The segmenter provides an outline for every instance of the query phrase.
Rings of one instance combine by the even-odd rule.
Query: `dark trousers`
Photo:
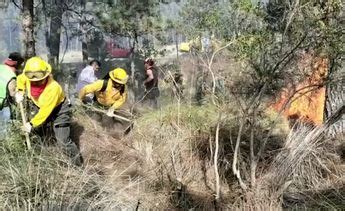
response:
[[[58,111],[57,111],[55,119],[51,120],[53,121],[53,128],[56,140],[57,140],[58,145],[60,145],[64,150],[67,155],[72,159],[73,163],[80,166],[82,163],[82,158],[79,149],[76,144],[70,137],[70,130],[71,108],[71,104],[67,101],[69,100],[66,100],[62,103],[61,108],[57,107]]]
[[[145,91],[143,98],[143,104],[145,104],[152,108],[157,109],[158,107],[158,98],[160,94],[159,88],[155,87],[149,90]]]
[[[78,147],[75,142],[74,143],[70,137],[71,108],[71,104],[67,101],[69,100],[66,100],[54,109],[52,113],[48,118],[46,122],[39,128],[37,129],[44,130],[52,126],[56,141],[57,141],[58,146],[62,147],[62,148],[66,154],[67,155],[71,158],[73,163],[78,166],[82,165],[82,158]]]

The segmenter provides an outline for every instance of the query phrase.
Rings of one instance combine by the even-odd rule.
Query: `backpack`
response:
[[[12,80],[16,78],[15,74],[4,65],[0,65],[0,111],[6,103],[9,103],[8,93],[9,93],[8,89],[8,85],[10,82]]]
[[[103,84],[101,89],[100,92],[104,92],[106,90],[107,86],[110,76],[111,75],[107,74],[103,77],[102,81],[103,79]]]
[[[102,80],[103,80],[102,88],[101,88],[99,92],[104,92],[106,90],[108,82],[110,78],[110,75],[108,74],[105,75],[107,76],[104,76]],[[123,94],[125,90],[125,86],[123,86],[121,90],[119,90],[121,95]]]

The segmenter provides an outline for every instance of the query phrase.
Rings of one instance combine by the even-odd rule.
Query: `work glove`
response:
[[[18,102],[18,104],[22,102],[23,102],[24,98],[24,95],[20,92],[16,92],[15,95],[15,100],[17,104]]]
[[[22,130],[27,133],[30,133],[32,129],[32,126],[30,122],[25,123],[22,127]]]
[[[114,115],[114,113],[115,109],[113,108],[109,108],[107,111],[106,115],[109,117],[113,117]]]

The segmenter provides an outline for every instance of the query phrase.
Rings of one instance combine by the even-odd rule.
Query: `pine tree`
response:
[[[27,58],[34,56],[35,56],[36,52],[35,51],[35,47],[34,28],[34,21],[33,23],[34,15],[34,4],[33,0],[23,0],[22,5],[22,24],[24,36],[23,43],[24,41],[24,57]]]

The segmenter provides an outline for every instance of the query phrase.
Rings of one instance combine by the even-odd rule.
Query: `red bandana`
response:
[[[36,99],[38,99],[41,94],[44,90],[47,84],[48,80],[46,80],[46,82],[44,84],[40,85],[36,85],[30,84],[31,90],[31,96]]]
[[[13,60],[7,58],[4,62],[4,64],[5,64],[11,67],[16,67],[17,63],[17,61],[13,61]]]

